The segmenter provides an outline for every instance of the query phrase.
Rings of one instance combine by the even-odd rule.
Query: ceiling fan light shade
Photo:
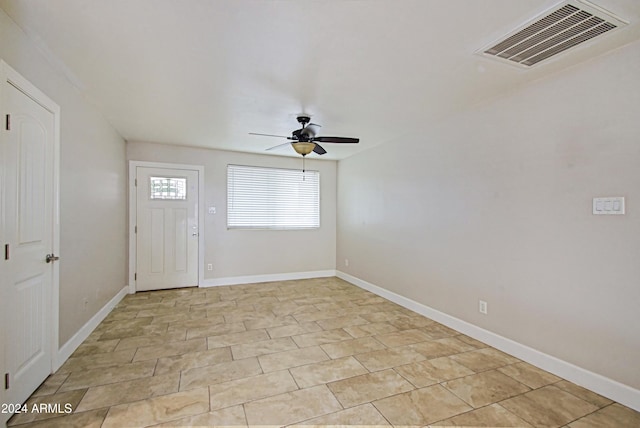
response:
[[[315,143],[309,142],[294,142],[296,143],[291,143],[291,144],[296,152],[301,155],[305,156],[313,151],[316,145]]]

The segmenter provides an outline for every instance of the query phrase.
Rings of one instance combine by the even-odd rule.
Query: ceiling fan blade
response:
[[[316,124],[310,123],[304,128],[304,133],[310,137],[314,137],[318,133],[319,129],[321,126]]]
[[[291,144],[292,143],[287,142],[286,143],[280,144],[266,149],[266,151],[269,151],[278,149]]]
[[[286,136],[285,136],[269,134],[257,133],[251,133],[250,131],[249,135],[266,136],[273,137],[286,138],[290,138]]]
[[[320,146],[320,145],[316,143],[314,148],[313,151],[315,153],[319,155],[322,155],[326,153],[326,150]]]
[[[312,139],[314,142],[335,143],[358,143],[360,139],[356,138],[336,137],[316,137]]]

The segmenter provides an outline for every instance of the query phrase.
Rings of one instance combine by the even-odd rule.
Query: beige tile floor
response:
[[[557,427],[640,427],[639,413],[541,370],[442,325],[338,279],[337,277],[200,289],[181,289],[140,293],[126,297],[56,373],[49,377],[26,403],[52,403],[71,404],[73,414],[27,413],[14,416],[8,425],[22,427],[126,427],[299,425]]]

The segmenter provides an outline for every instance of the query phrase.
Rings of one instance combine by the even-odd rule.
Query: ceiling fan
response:
[[[327,151],[317,143],[359,143],[359,138],[333,137],[318,136],[317,133],[320,125],[310,123],[310,116],[302,114],[297,117],[297,121],[303,126],[299,129],[293,131],[291,136],[284,136],[268,134],[254,133],[248,133],[251,135],[268,136],[273,137],[285,138],[291,141],[266,149],[267,150],[273,150],[288,144],[292,146],[296,152],[304,157],[310,153],[313,152],[319,155],[324,155]]]

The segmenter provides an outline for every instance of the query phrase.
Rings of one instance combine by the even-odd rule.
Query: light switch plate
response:
[[[625,197],[598,197],[593,199],[593,215],[625,215]]]

